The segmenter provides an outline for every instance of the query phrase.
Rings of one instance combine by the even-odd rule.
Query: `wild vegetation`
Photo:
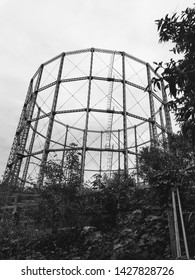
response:
[[[89,186],[80,187],[79,165],[70,162],[77,162],[78,154],[70,154],[68,168],[66,167],[66,175],[58,162],[48,162],[45,172],[46,178],[43,188],[39,191],[32,187],[26,188],[23,194],[25,200],[19,197],[17,215],[13,215],[9,210],[1,211],[1,221],[0,242],[2,259],[171,259],[170,241],[167,214],[168,209],[172,209],[171,198],[171,188],[176,185],[180,191],[191,257],[195,255],[194,246],[195,238],[194,225],[195,221],[194,216],[194,206],[195,192],[193,188],[194,182],[194,168],[187,168],[193,162],[193,154],[191,146],[181,135],[172,135],[169,152],[160,145],[153,147],[145,147],[140,153],[140,175],[147,184],[141,188],[137,188],[133,176],[126,177],[123,173],[115,173],[112,178],[105,176],[95,175]],[[32,200],[26,200],[33,195],[38,197],[32,206]]]

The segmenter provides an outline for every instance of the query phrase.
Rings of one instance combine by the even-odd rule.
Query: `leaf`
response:
[[[157,85],[158,89],[161,90],[161,85],[159,81],[158,80]]]
[[[155,70],[154,73],[156,74],[158,71],[160,67],[159,65]]]
[[[146,218],[151,221],[156,220],[160,219],[159,218],[159,216],[154,215],[150,215]]]
[[[187,111],[186,113],[185,111],[185,120],[188,120],[191,115],[191,111]]]
[[[174,77],[170,77],[169,81],[169,85],[171,96],[172,94],[175,99],[176,97],[176,93],[177,93],[176,89],[176,85],[175,78]]]

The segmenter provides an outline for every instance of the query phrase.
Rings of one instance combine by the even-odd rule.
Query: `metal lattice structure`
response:
[[[162,90],[152,91],[151,80],[156,75],[152,67],[147,63],[124,52],[91,48],[69,52],[65,52],[42,64],[31,79],[12,147],[5,172],[4,177],[14,189],[18,186],[24,186],[32,182],[41,187],[44,181],[44,168],[47,162],[57,160],[62,167],[66,159],[66,151],[73,149],[79,152],[81,167],[81,184],[92,177],[96,173],[109,173],[122,171],[126,174],[134,170],[137,174],[139,169],[138,162],[139,149],[145,145],[153,145],[159,136],[165,139],[167,134],[172,133],[171,120],[167,104],[167,96],[162,83]],[[75,144],[73,148],[71,142]]]

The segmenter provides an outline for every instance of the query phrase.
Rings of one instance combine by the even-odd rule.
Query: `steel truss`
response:
[[[167,96],[162,82],[162,91],[152,92],[151,80],[156,74],[153,68],[147,63],[124,52],[91,48],[77,51],[65,52],[42,64],[35,73],[31,80],[11,149],[4,175],[4,181],[8,181],[9,191],[13,191],[24,188],[31,181],[41,189],[45,179],[44,168],[49,160],[56,161],[63,167],[66,161],[66,151],[74,150],[78,152],[81,168],[80,172],[82,184],[95,173],[123,171],[126,175],[133,169],[137,175],[137,182],[139,182],[139,164],[138,160],[139,148],[149,144],[154,145],[160,136],[165,143],[167,135],[172,133],[171,120],[167,102]],[[108,92],[109,84],[112,85],[112,93],[109,100],[113,107],[108,106]],[[112,164],[107,164],[107,154],[112,154]],[[107,121],[110,114],[112,118],[112,124],[108,130]],[[112,75],[109,74],[110,57],[112,60]],[[106,136],[109,132],[109,142],[114,145],[106,145]],[[75,146],[70,145],[75,142]]]

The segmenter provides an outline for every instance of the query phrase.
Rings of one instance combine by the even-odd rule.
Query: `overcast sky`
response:
[[[0,115],[0,176],[3,174],[10,150],[30,79],[33,75],[41,63],[46,61],[64,51],[69,51],[84,48],[88,48],[92,47],[124,51],[152,64],[155,61],[165,61],[169,60],[171,53],[169,53],[170,46],[158,43],[158,35],[156,26],[154,21],[163,17],[168,13],[180,12],[188,7],[193,7],[193,0],[76,0],[0,0]]]

